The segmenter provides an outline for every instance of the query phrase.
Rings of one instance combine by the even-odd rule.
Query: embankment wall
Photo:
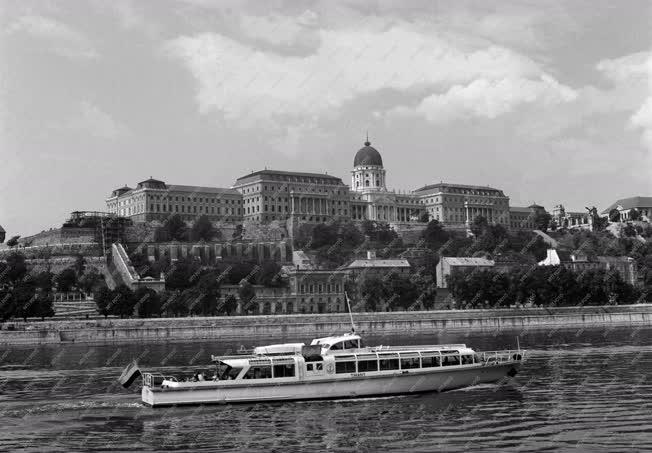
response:
[[[139,319],[124,319],[30,322],[32,323],[15,322],[3,323],[0,332],[0,345],[21,344],[50,344],[74,342],[80,343],[105,343],[167,341],[186,341],[212,339],[272,338],[308,338],[350,331],[348,314],[325,314],[320,315],[297,315]],[[545,308],[489,310],[456,310],[412,312],[366,313],[354,314],[357,331],[369,334],[420,334],[448,332],[485,331],[519,329],[585,328],[599,326],[652,326],[652,303],[626,306]]]

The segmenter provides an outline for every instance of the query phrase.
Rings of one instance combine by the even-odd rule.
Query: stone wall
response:
[[[303,315],[145,319],[67,321],[48,321],[35,323],[9,322],[2,324],[0,332],[0,344],[97,343],[168,341],[191,341],[209,339],[232,340],[249,340],[259,338],[301,338],[308,339],[351,331],[348,314]],[[644,327],[652,325],[652,304],[618,306],[514,309],[373,313],[355,313],[354,318],[357,331],[366,334],[431,334],[436,335],[446,332],[463,334],[470,331],[483,331],[576,328],[586,328],[600,326],[639,326]]]
[[[31,273],[37,273],[49,270],[56,275],[66,268],[72,267],[76,261],[76,256],[63,256],[47,259],[27,259],[26,263]],[[103,273],[106,266],[106,261],[104,257],[90,256],[85,256],[84,258],[86,262],[86,271],[94,268],[98,270],[98,272]]]
[[[268,223],[253,222],[253,221],[243,223],[244,232],[243,239],[247,240],[268,242],[271,241],[280,241],[288,238],[288,233],[285,221],[280,221],[276,220]]]
[[[427,223],[420,223],[416,222],[406,223],[400,222],[402,223],[390,223],[390,225],[398,235],[402,239],[404,244],[411,245],[418,244],[421,239],[421,235],[423,231],[427,228]]]
[[[50,257],[64,257],[73,256],[79,254],[91,257],[98,257],[102,256],[101,246],[93,241],[89,243],[68,243],[22,247],[6,248],[0,249],[0,259],[6,258],[7,255],[14,252],[18,252],[24,255],[26,259],[44,259]]]
[[[178,242],[141,244],[132,250],[146,253],[151,262],[167,255],[173,261],[191,256],[207,266],[221,260],[236,261],[252,261],[261,262],[267,260],[274,260],[280,263],[287,263],[291,261],[291,249],[288,242],[282,240],[265,242],[258,241],[254,242],[239,241],[235,242],[183,243]]]

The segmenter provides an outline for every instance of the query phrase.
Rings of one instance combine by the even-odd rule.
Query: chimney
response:
[[[367,253],[367,259],[369,260],[376,259],[376,254],[375,250],[368,250]]]

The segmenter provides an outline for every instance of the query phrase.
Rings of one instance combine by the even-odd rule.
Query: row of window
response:
[[[222,215],[222,207],[218,206],[217,208],[213,206],[208,207],[200,206],[199,207],[195,205],[191,206],[182,205],[150,204],[150,212],[166,212],[185,213],[212,214]],[[229,215],[236,215],[236,208],[224,207],[224,214]],[[237,208],[237,215],[241,215],[242,208]]]
[[[279,186],[269,185],[260,186],[247,187],[241,190],[243,194],[254,193],[258,193],[262,191],[269,191],[284,192],[295,191],[319,193],[330,193],[334,195],[345,195],[347,191],[343,190],[336,190],[318,187],[299,187],[283,185]]]
[[[449,366],[464,364],[474,364],[474,355],[444,355],[446,356],[427,357],[374,359],[341,361],[336,361],[336,373],[349,373],[379,371],[396,370],[400,370]]]
[[[340,284],[301,284],[299,293],[322,293],[324,292],[329,293],[333,292],[340,293]]]

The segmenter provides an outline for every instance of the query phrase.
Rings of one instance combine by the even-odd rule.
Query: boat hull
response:
[[[493,383],[515,375],[520,365],[519,361],[492,365],[464,366],[457,368],[442,367],[425,370],[411,371],[397,371],[393,373],[372,375],[352,374],[348,376],[340,376],[329,379],[315,379],[286,382],[260,382],[248,384],[230,385],[209,384],[210,387],[199,386],[188,388],[160,388],[144,386],[142,390],[142,400],[144,404],[154,407],[167,406],[282,401],[352,398],[395,395],[428,392],[438,392],[485,383]]]

